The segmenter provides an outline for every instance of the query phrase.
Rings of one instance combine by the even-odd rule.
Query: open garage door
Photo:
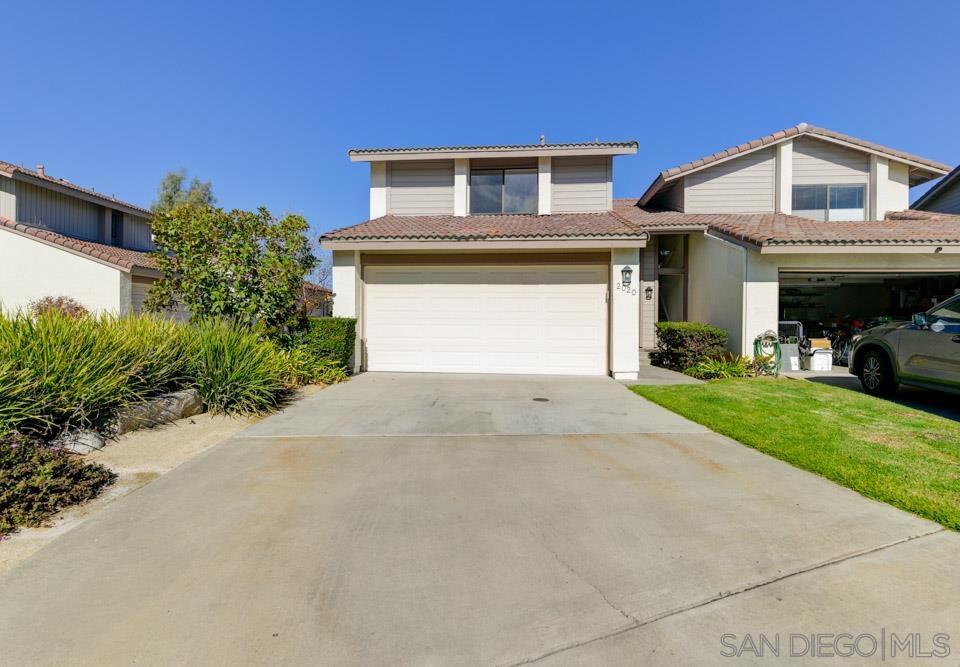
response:
[[[837,332],[861,329],[886,321],[909,320],[914,313],[926,310],[960,291],[960,273],[865,272],[781,272],[779,283],[779,315],[781,321],[801,321],[808,337],[827,337]]]

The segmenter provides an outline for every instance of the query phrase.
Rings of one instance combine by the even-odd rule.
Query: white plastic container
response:
[[[826,372],[832,371],[832,350],[820,349],[815,349],[811,355],[805,358],[807,370]]]

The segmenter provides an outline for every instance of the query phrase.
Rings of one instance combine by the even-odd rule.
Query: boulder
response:
[[[197,391],[193,389],[189,389],[162,395],[141,404],[128,407],[119,413],[113,424],[111,435],[120,435],[137,429],[151,427],[198,414],[204,411],[202,401]]]
[[[105,438],[95,431],[89,430],[76,430],[64,432],[50,444],[54,447],[79,454],[86,454],[103,448],[105,444]]]

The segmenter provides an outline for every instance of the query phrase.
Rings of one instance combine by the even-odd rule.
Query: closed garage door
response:
[[[365,268],[366,369],[379,371],[605,375],[607,371],[607,265],[437,266],[370,266]]]

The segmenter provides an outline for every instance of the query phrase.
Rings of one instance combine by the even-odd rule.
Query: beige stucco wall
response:
[[[728,331],[728,348],[743,354],[744,311],[743,306],[747,249],[723,240],[705,235],[691,234],[688,238],[688,320],[712,324]]]
[[[752,341],[757,335],[769,329],[776,330],[779,317],[779,272],[784,271],[799,271],[808,270],[846,272],[865,271],[887,272],[908,271],[945,271],[960,272],[960,256],[953,254],[862,253],[836,254],[788,254],[762,255],[754,251],[748,251],[747,279],[744,285],[744,330],[742,354],[752,354]]]
[[[640,275],[640,248],[618,248],[612,250],[610,270],[610,371],[616,379],[636,379],[639,371],[640,326],[640,313],[642,289],[638,282]],[[627,286],[622,285],[622,270],[628,266],[633,270],[631,285]]]
[[[848,272],[864,271],[885,272],[910,271],[921,272],[960,271],[960,256],[952,254],[861,253],[787,254],[764,255],[729,242],[708,236],[692,234],[689,238],[688,319],[713,324],[729,332],[728,349],[739,354],[752,355],[754,338],[767,330],[777,331],[779,318],[779,276],[781,271],[805,271]]]
[[[27,307],[30,302],[48,296],[69,296],[93,312],[123,313],[129,308],[131,296],[131,283],[129,274],[117,269],[53,246],[7,231],[0,231],[0,306],[6,313]]]

